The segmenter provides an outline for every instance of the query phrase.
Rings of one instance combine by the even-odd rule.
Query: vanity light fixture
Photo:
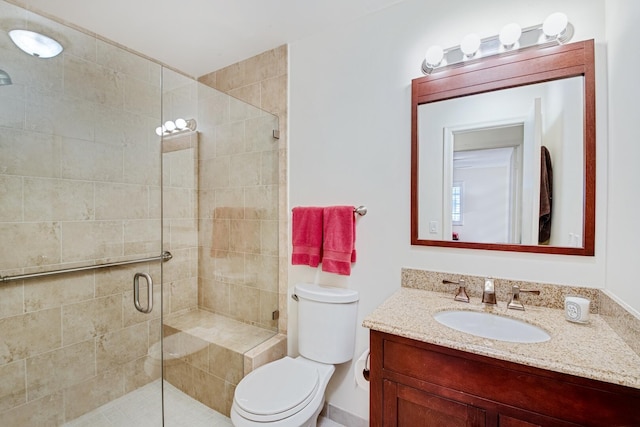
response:
[[[434,68],[442,65],[442,61],[444,57],[444,49],[440,46],[436,45],[430,47],[426,52],[425,57],[425,61],[426,65]]]
[[[474,57],[478,51],[481,44],[481,39],[477,34],[473,33],[469,34],[463,38],[460,45],[460,49],[464,55],[466,59]]]
[[[522,29],[517,23],[506,24],[499,34],[481,39],[475,34],[470,34],[464,37],[460,45],[445,49],[439,46],[432,46],[428,49],[421,67],[423,73],[427,75],[439,70],[468,64],[478,59],[501,54],[509,54],[524,49],[536,47],[540,48],[567,43],[573,36],[575,30],[565,14],[558,12],[548,16],[543,23]]]
[[[517,23],[511,23],[504,26],[500,32],[498,36],[503,49],[507,50],[520,48],[518,42],[522,34],[522,29]]]
[[[561,37],[566,30],[569,23],[566,14],[558,12],[552,14],[546,18],[542,25],[542,29],[544,33],[547,38],[554,38]]]
[[[30,55],[41,58],[51,58],[60,54],[63,49],[62,45],[55,40],[49,37],[36,32],[18,29],[15,29],[8,32],[11,39],[16,45],[19,48]]]
[[[176,123],[170,120],[164,123],[164,127],[166,131],[170,133],[174,132],[177,128]]]
[[[179,118],[174,121],[169,120],[165,122],[162,126],[157,127],[155,131],[158,136],[166,136],[173,135],[179,133],[191,131],[195,131],[197,127],[197,123],[195,119],[187,119]]]

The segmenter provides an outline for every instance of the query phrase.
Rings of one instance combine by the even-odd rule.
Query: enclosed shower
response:
[[[114,425],[127,426],[195,425],[196,413],[209,426],[214,419],[225,425],[236,383],[266,357],[276,357],[285,351],[284,337],[278,334],[279,190],[278,121],[277,117],[93,35],[73,28],[0,0],[0,131],[0,426]],[[65,50],[57,56],[47,59],[31,56],[17,48],[7,34],[12,29],[29,29],[57,40]]]

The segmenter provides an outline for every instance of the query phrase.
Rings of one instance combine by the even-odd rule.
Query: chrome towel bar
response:
[[[367,213],[367,207],[362,205],[361,206],[355,207],[352,211],[360,216],[365,216]]]
[[[55,270],[50,271],[18,275],[10,276],[0,276],[0,282],[4,283],[5,282],[28,279],[53,275],[83,271],[104,268],[140,263],[156,261],[163,261],[165,262],[172,259],[172,255],[169,251],[165,251],[160,256],[124,261],[101,264],[79,267]]]

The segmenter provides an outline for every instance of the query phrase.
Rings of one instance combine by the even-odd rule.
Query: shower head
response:
[[[0,86],[9,85],[13,84],[12,83],[12,81],[8,73],[1,69],[0,70]]]

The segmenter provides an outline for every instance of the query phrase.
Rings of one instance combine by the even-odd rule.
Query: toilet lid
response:
[[[298,412],[312,400],[319,386],[319,377],[317,369],[312,366],[301,363],[289,357],[281,359],[263,366],[250,373],[236,386],[234,401],[243,416],[258,421],[275,421],[292,415]]]

